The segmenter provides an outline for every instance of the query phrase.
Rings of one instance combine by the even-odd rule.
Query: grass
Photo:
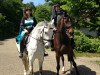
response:
[[[76,52],[75,50],[74,54],[75,52],[76,57],[100,57],[100,53],[92,53],[80,52]]]
[[[76,57],[100,57],[100,53],[92,53],[84,52],[80,52],[74,51]],[[51,47],[50,49],[46,49],[50,51],[51,51]]]
[[[100,61],[96,61],[96,63],[100,65]]]

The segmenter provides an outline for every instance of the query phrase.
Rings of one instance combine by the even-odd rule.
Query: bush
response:
[[[91,43],[90,42],[91,46],[91,50],[95,50],[93,51],[96,52],[100,53],[100,40],[95,38],[94,39],[90,39]]]
[[[5,19],[7,17],[3,16],[0,12],[0,40],[2,40],[6,38],[11,37],[13,35],[15,35],[14,28],[14,27],[13,23],[10,22]]]
[[[96,38],[92,38],[92,39],[88,37],[83,33],[77,30],[75,30],[75,36],[74,40],[75,38],[75,43],[76,45],[75,50],[81,52],[92,52],[90,53],[98,52],[99,54],[100,50],[100,40]]]
[[[35,16],[38,22],[45,20],[44,19],[48,21],[50,20],[51,13],[50,12],[47,8],[46,6],[41,5],[37,7],[35,12]]]

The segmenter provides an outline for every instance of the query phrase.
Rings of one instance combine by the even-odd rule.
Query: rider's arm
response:
[[[36,18],[34,16],[33,19],[34,21],[33,26],[35,27],[37,24]]]
[[[22,29],[25,29],[24,21],[23,17],[20,24],[20,28]]]

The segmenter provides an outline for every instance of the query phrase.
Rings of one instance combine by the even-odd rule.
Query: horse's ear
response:
[[[47,22],[44,18],[44,24],[45,22],[44,26],[47,26]]]
[[[46,22],[45,18],[43,21]]]
[[[54,19],[51,20],[51,25],[55,24],[54,23]]]

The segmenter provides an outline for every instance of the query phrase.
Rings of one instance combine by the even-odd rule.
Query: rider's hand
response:
[[[24,30],[27,35],[28,31],[28,30],[24,29]]]

